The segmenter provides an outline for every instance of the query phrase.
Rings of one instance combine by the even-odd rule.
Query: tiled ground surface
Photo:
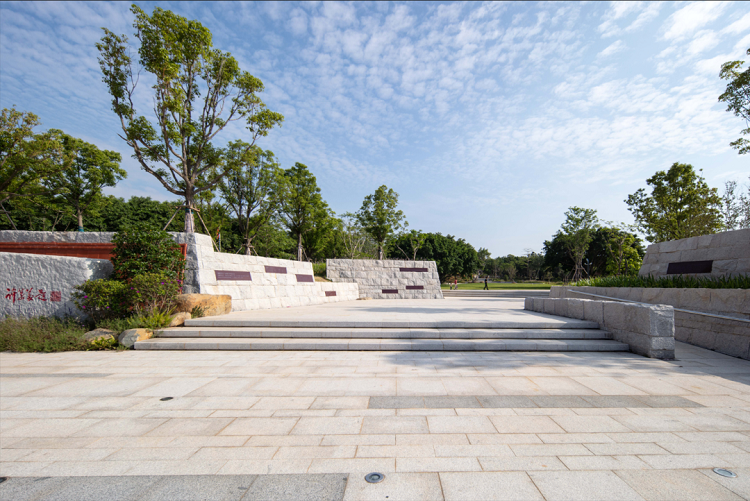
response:
[[[344,499],[548,499],[750,499],[750,363],[678,343],[677,361],[667,362],[621,353],[341,352],[97,352],[50,354],[0,354],[0,476],[27,477],[180,475],[349,474]],[[384,471],[388,478],[380,484],[365,484],[364,472]],[[722,479],[709,470],[714,467],[728,467],[739,474],[737,479]]]

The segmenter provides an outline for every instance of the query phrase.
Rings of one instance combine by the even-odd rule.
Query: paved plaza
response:
[[[13,477],[0,485],[0,499],[477,499],[750,499],[750,362],[679,343],[676,361],[662,361],[620,352],[276,351],[113,351],[42,354],[0,353],[0,476]],[[520,300],[502,300],[505,315],[527,318]],[[384,472],[385,480],[374,485],[364,481],[365,473]],[[712,472],[716,466],[733,470],[738,478],[723,478]]]

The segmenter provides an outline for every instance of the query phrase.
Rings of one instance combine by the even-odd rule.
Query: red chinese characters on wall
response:
[[[6,288],[6,292],[5,299],[13,302],[14,305],[16,302],[27,301],[31,302],[34,301],[47,301],[58,302],[62,301],[62,296],[61,291],[52,291],[48,294],[44,289],[28,288],[17,288]]]

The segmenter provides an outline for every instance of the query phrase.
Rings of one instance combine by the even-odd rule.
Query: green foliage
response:
[[[104,279],[89,280],[75,287],[72,295],[74,304],[89,316],[93,322],[98,323],[102,321],[120,317],[126,313],[128,309],[126,294],[126,284],[120,281]]]
[[[315,276],[324,277],[325,279],[326,275],[326,264],[327,263],[324,262],[320,263],[314,263],[312,264],[313,272]]]
[[[146,273],[162,273],[174,280],[182,277],[185,261],[178,244],[174,242],[167,232],[159,230],[147,224],[136,224],[115,234],[112,240],[114,244],[113,256],[111,260],[114,268],[113,277],[122,281],[128,281],[139,275]]]
[[[157,178],[167,191],[184,199],[187,208],[194,209],[199,194],[213,189],[230,167],[223,161],[223,151],[212,142],[222,130],[234,121],[243,120],[252,144],[282,122],[284,116],[268,109],[257,95],[265,89],[261,80],[242,70],[234,57],[213,47],[211,32],[198,21],[192,21],[157,7],[150,16],[135,4],[130,10],[134,14],[140,66],[155,80],[153,101],[156,124],[139,114],[132,103],[142,101],[135,98],[138,72],[133,70],[128,39],[105,28],[103,37],[96,46],[100,54],[99,61],[104,81],[112,98],[112,109],[121,121],[125,139],[143,169]],[[194,232],[193,212],[187,209],[185,217],[185,232]]]
[[[219,188],[222,198],[234,215],[246,254],[253,254],[253,242],[261,227],[269,223],[274,216],[279,206],[279,184],[281,177],[280,169],[271,151],[264,151],[257,147],[239,140],[228,144],[226,157],[227,164],[230,170],[220,183]]]
[[[54,130],[36,134],[33,129],[41,125],[38,117],[32,113],[16,111],[15,107],[3,109],[0,115],[0,205],[12,197],[23,196],[29,197],[45,193],[41,183],[43,179],[54,176],[69,165],[71,161],[63,154],[61,130]]]
[[[181,286],[179,280],[174,278],[163,272],[155,272],[153,273],[144,273],[136,276],[129,282],[127,290],[128,301],[136,312],[143,312],[147,315],[153,315],[159,312],[164,312],[169,315],[174,307],[176,298],[180,291]]]
[[[192,308],[191,312],[191,318],[200,318],[205,316],[205,311],[201,306],[197,305]]]
[[[279,179],[281,195],[280,200],[280,216],[283,224],[297,241],[297,260],[301,261],[303,253],[303,238],[305,234],[315,229],[317,224],[331,216],[327,203],[323,200],[315,177],[304,164],[297,162],[294,166],[283,171],[283,177]]]
[[[126,171],[120,168],[119,164],[121,160],[120,154],[114,151],[100,150],[94,145],[63,133],[62,140],[64,155],[70,162],[58,175],[48,176],[43,180],[43,184],[50,196],[49,202],[61,212],[71,215],[76,218],[79,230],[83,230],[83,216],[96,214],[106,206],[107,199],[103,196],[102,191],[104,187],[113,187],[120,180],[128,176]]]
[[[583,262],[586,253],[592,240],[592,234],[599,225],[595,210],[582,208],[573,206],[569,208],[565,213],[566,218],[565,222],[561,225],[561,229],[556,235],[562,242],[574,265],[573,280],[581,279],[584,271]]]
[[[750,289],[750,275],[729,277],[697,277],[680,275],[659,277],[631,275],[622,275],[592,278],[581,280],[572,285],[579,286],[609,287],[667,288],[699,288],[722,289]]]
[[[7,317],[0,320],[0,351],[29,352],[53,352],[79,350],[87,350],[89,345],[84,336],[88,328],[72,318],[61,319],[54,317],[46,318],[42,317],[28,319]]]
[[[101,320],[95,324],[97,328],[108,329],[117,332],[118,334],[126,330],[132,329],[140,327],[140,318],[135,314],[134,316],[115,318],[109,318]]]
[[[642,188],[632,194],[625,200],[634,216],[638,225],[646,233],[648,242],[661,242],[714,233],[723,229],[721,214],[721,200],[715,188],[709,188],[705,181],[694,169],[692,165],[686,164],[674,163],[668,172],[660,171],[646,181],[652,188],[652,193],[648,196]]]
[[[172,317],[171,310],[167,310],[153,309],[153,310],[137,314],[130,318],[131,325],[130,329],[141,328],[148,329],[153,331],[167,327],[171,321]]]
[[[724,101],[727,105],[727,111],[733,112],[737,116],[745,120],[745,124],[749,126],[741,131],[742,135],[750,135],[750,66],[746,69],[742,70],[743,61],[731,61],[723,64],[720,73],[720,78],[729,82],[724,93],[719,96],[719,101]],[[739,154],[746,154],[750,152],[750,140],[744,138],[740,138],[730,143],[733,148],[737,149]],[[746,53],[750,56],[750,48]]]
[[[472,276],[476,272],[478,265],[478,258],[476,250],[463,239],[458,239],[450,235],[444,236],[439,233],[427,233],[424,243],[419,249],[416,255],[417,260],[435,260],[441,284],[452,277]],[[404,246],[409,246],[409,235],[401,235],[388,246],[388,258],[401,260],[402,256],[395,243]]]
[[[382,184],[372,195],[366,196],[360,209],[357,213],[357,218],[362,227],[378,244],[379,259],[384,259],[384,244],[404,227],[409,225],[404,220],[404,215],[401,210],[397,210],[398,200],[398,193]]]
[[[124,349],[124,347],[120,346],[116,338],[99,338],[91,341],[86,349],[87,351],[108,350]]]

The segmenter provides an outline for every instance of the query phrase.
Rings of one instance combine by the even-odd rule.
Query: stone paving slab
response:
[[[98,492],[103,500],[114,485],[101,477],[122,479],[117,492],[129,492],[128,479],[156,478],[143,494],[173,496],[172,490],[195,481],[194,493],[217,478],[216,493],[238,476],[258,476],[253,485],[259,489],[256,498],[298,499],[306,477],[320,484],[309,491],[331,499],[434,498],[439,485],[444,499],[499,498],[517,491],[523,499],[605,498],[610,496],[638,499],[731,499],[750,498],[750,362],[678,343],[676,361],[648,359],[628,353],[555,352],[294,352],[75,352],[44,354],[0,353],[0,385],[0,476],[12,477],[0,490],[22,485],[28,496],[71,481],[70,496]],[[373,489],[361,479],[372,470],[386,473],[386,480]],[[721,479],[710,469],[723,466],[738,473],[737,479]],[[331,474],[331,483],[311,479],[317,474]]]

